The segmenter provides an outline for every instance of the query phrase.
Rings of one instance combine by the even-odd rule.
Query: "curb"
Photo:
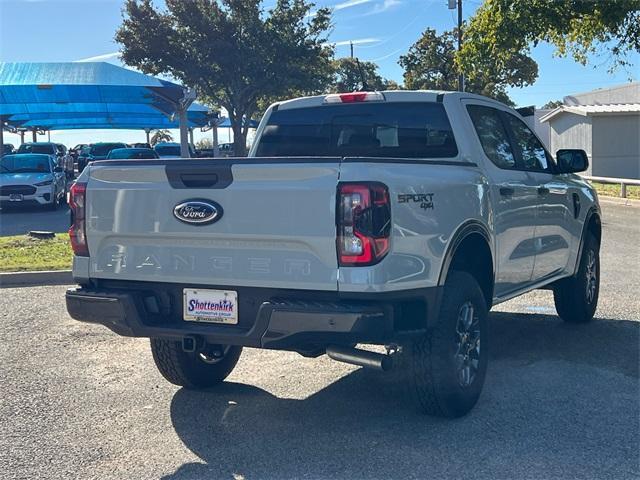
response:
[[[0,273],[0,288],[28,287],[39,286],[62,285],[73,285],[76,283],[72,277],[71,270],[62,270],[60,271],[43,271],[21,272],[16,272]]]

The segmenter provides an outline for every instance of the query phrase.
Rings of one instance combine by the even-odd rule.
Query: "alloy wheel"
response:
[[[477,374],[480,360],[480,323],[476,311],[472,302],[467,301],[459,309],[456,327],[456,336],[455,340],[456,346],[455,359],[459,384],[463,387],[469,387],[473,382]]]

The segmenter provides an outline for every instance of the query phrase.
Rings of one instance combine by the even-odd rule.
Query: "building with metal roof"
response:
[[[536,112],[540,114],[536,121],[536,130],[541,133],[553,153],[562,148],[580,148],[585,150],[590,160],[590,170],[587,174],[595,176],[640,179],[640,82],[633,82],[628,84],[571,95],[564,97],[562,105],[552,110]]]

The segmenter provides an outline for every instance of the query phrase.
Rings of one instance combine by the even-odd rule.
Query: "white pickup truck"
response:
[[[73,275],[80,286],[66,293],[67,311],[77,320],[102,324],[121,335],[150,338],[155,364],[168,381],[189,388],[208,388],[223,380],[235,366],[244,347],[292,350],[307,356],[327,354],[335,360],[385,370],[404,354],[410,361],[396,362],[407,367],[418,404],[428,414],[453,417],[465,414],[477,403],[485,378],[490,340],[487,318],[491,306],[535,289],[552,288],[558,313],[567,322],[591,321],[598,301],[601,224],[597,196],[589,184],[573,173],[587,169],[587,157],[583,150],[562,150],[553,158],[514,110],[487,98],[465,93],[391,91],[324,95],[281,102],[269,107],[261,122],[249,158],[99,161],[86,168],[71,190]],[[387,355],[354,347],[358,344],[386,345]]]

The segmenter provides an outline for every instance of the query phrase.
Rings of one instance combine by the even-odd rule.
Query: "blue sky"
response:
[[[122,0],[0,0],[0,61],[73,61],[91,58],[119,63],[115,53],[119,47],[113,40],[114,33],[121,22]],[[447,9],[447,0],[317,0],[317,6],[331,6],[334,10],[334,28],[329,39],[337,44],[336,56],[349,56],[349,41],[354,41],[356,55],[361,59],[377,62],[383,76],[402,81],[402,69],[397,65],[398,58],[417,40],[424,29],[430,27],[440,31],[450,29],[456,25],[456,11]],[[533,56],[539,65],[539,78],[533,86],[509,91],[517,105],[542,105],[549,100],[560,99],[566,95],[619,84],[640,77],[640,54],[631,56],[633,67],[618,70],[613,74],[608,73],[608,53],[605,49],[586,66],[579,65],[572,60],[553,56],[553,47],[543,43],[534,49]],[[53,132],[52,140],[70,144],[120,138],[124,141],[140,141],[145,135],[140,132],[112,131]],[[464,0],[464,15],[467,19],[482,2],[478,0]],[[275,0],[267,0],[263,3],[267,8],[274,4]],[[6,141],[18,143],[11,134]],[[196,139],[206,135],[196,132]]]

